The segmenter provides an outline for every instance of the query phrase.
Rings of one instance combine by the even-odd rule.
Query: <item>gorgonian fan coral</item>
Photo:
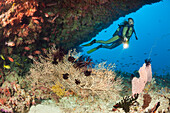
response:
[[[58,51],[53,48],[54,49],[50,50],[46,57],[40,56],[40,62],[35,60],[35,62],[30,70],[30,74],[27,78],[31,79],[32,83],[37,84],[43,83],[49,86],[52,86],[58,82],[56,81],[60,81],[60,82],[66,90],[70,90],[74,92],[77,95],[83,97],[87,97],[91,95],[93,95],[99,97],[103,99],[109,99],[113,98],[114,94],[120,92],[123,86],[121,84],[121,79],[117,78],[118,79],[115,79],[115,75],[111,68],[114,66],[110,65],[108,69],[104,67],[105,63],[101,64],[100,64],[95,68],[94,69],[90,68],[84,72],[84,69],[75,67],[76,62],[71,63],[68,59],[71,55],[71,57],[75,57],[75,61],[80,58],[74,56],[78,55],[73,51],[64,56],[62,61],[57,60],[58,64],[52,64],[54,51]],[[48,76],[48,79],[45,78]]]

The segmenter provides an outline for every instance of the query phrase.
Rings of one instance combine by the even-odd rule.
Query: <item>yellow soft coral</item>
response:
[[[51,89],[55,94],[56,92],[56,96],[57,94],[60,98],[61,97],[65,95],[65,87],[64,89],[63,85],[61,85],[58,81],[54,86],[53,85]]]

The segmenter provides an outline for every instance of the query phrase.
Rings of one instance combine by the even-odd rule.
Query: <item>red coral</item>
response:
[[[4,31],[3,33],[5,37],[13,37],[13,35],[16,35],[20,37],[27,37],[30,33],[31,31],[36,32],[41,32],[41,26],[39,24],[44,22],[43,18],[37,13],[37,14],[34,13],[39,12],[41,11],[38,11],[38,7],[39,5],[37,1],[35,0],[5,0],[7,1],[0,2],[0,5],[6,5],[6,7],[4,7],[1,9],[0,10],[4,10],[4,11],[0,16],[0,23],[4,29]],[[37,17],[37,19],[32,19],[32,22],[30,17],[34,17],[33,16]],[[32,23],[32,24],[29,23],[33,22]],[[39,16],[36,16],[37,15]]]
[[[5,104],[7,99],[5,98],[1,98],[0,100],[0,104],[4,105]]]
[[[11,96],[11,94],[8,87],[6,87],[3,91],[6,96]]]

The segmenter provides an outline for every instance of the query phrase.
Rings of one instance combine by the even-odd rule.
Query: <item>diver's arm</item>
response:
[[[128,37],[127,39],[126,35],[128,28],[126,25],[123,29],[122,37],[125,42],[129,41],[128,40]]]
[[[133,26],[133,31],[135,35],[136,40],[138,40],[134,27]]]

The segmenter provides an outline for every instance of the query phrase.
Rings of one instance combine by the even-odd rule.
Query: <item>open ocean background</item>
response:
[[[114,23],[107,28],[108,29],[103,29],[97,36],[92,39],[102,40],[106,40],[111,38],[113,34],[118,27],[118,23],[119,24],[130,17],[134,19],[134,25],[138,38],[138,40],[135,39],[135,35],[133,34],[130,40],[128,49],[123,49],[123,45],[121,45],[113,49],[106,49],[102,48],[90,54],[89,54],[95,63],[98,62],[107,61],[107,64],[114,63],[116,67],[115,70],[119,70],[127,72],[134,72],[134,71],[139,69],[143,64],[145,59],[150,58],[151,58],[152,69],[153,73],[157,73],[159,75],[163,75],[169,73],[170,73],[170,12],[169,14],[170,8],[170,0],[163,0],[161,2],[143,6],[142,8],[135,12],[129,14],[124,17],[119,18],[118,20],[113,22]],[[99,45],[100,44],[94,44],[91,46],[82,48],[83,52],[80,54],[84,54],[87,55],[87,51]],[[84,44],[88,43],[91,41],[83,43]]]

